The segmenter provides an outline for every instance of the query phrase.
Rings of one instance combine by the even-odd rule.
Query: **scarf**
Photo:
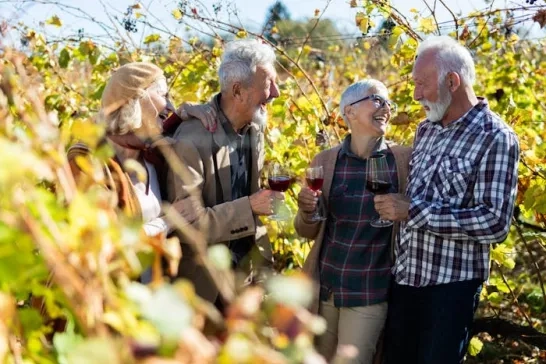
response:
[[[150,139],[143,139],[131,132],[121,135],[112,135],[114,134],[107,135],[107,138],[116,144],[122,147],[133,150],[140,150],[139,159],[149,162],[155,167],[157,173],[165,167],[165,160],[158,148],[153,147],[153,143],[159,139],[154,140]],[[150,174],[144,162],[143,164],[147,172],[146,189],[146,194],[149,194],[150,180]]]

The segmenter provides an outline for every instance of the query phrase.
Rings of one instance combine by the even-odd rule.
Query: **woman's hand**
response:
[[[299,209],[306,213],[312,213],[316,210],[317,206],[318,199],[321,193],[322,192],[315,192],[307,187],[303,187],[298,195],[298,205]]]
[[[176,113],[177,113],[183,121],[190,119],[191,117],[199,119],[203,124],[205,128],[211,132],[215,132],[218,123],[215,109],[208,103],[204,104],[193,104],[185,102],[177,109]]]

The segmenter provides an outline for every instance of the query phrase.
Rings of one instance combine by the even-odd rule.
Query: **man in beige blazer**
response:
[[[264,163],[264,144],[263,129],[267,120],[266,105],[279,95],[274,65],[276,57],[271,47],[256,40],[245,40],[228,43],[219,69],[220,91],[209,103],[216,115],[217,127],[212,132],[206,129],[198,119],[183,122],[176,130],[174,137],[177,141],[174,148],[177,155],[188,169],[188,176],[182,179],[171,170],[168,174],[168,201],[190,200],[196,210],[196,219],[190,223],[204,235],[208,245],[227,244],[232,255],[232,267],[249,272],[250,267],[256,268],[256,261],[272,262],[272,252],[265,227],[261,225],[258,216],[272,214],[272,199],[282,197],[278,192],[259,189],[259,177]],[[201,297],[222,307],[221,298],[210,274],[196,259],[197,252],[182,238],[183,255],[179,269],[179,276],[190,279]]]

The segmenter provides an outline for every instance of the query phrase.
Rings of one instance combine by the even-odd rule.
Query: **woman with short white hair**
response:
[[[392,183],[390,191],[404,192],[411,149],[386,142],[384,137],[389,119],[397,106],[388,99],[388,90],[384,84],[374,79],[368,79],[352,84],[341,95],[340,110],[351,132],[340,145],[322,152],[313,159],[311,167],[323,166],[324,182],[321,190],[316,192],[304,186],[298,197],[299,210],[295,222],[296,231],[303,237],[316,240],[302,269],[315,281],[317,294],[311,310],[325,318],[328,326],[326,333],[316,338],[317,351],[330,362],[339,346],[352,345],[359,350],[353,363],[370,364],[374,358],[377,344],[387,316],[387,298],[391,277],[390,270],[392,262],[392,242],[396,235],[397,227],[374,227],[372,222],[377,216],[374,206],[374,195],[366,189],[367,166],[371,159],[385,156],[386,170]],[[323,221],[313,219],[319,197],[321,201]]]

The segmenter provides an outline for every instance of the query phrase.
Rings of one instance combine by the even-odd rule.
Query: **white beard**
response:
[[[440,89],[438,93],[438,101],[433,103],[434,102],[429,102],[425,100],[419,102],[424,106],[426,106],[430,109],[428,110],[425,109],[427,119],[434,122],[441,121],[443,118],[452,101],[452,97],[447,88],[447,86],[444,90]]]
[[[268,116],[267,110],[263,110],[259,107],[254,113],[251,122],[256,124],[261,127],[265,126]]]

